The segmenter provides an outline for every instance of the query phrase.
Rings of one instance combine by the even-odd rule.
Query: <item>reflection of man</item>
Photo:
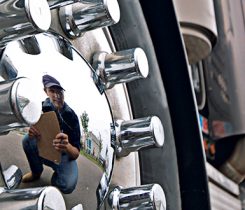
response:
[[[64,101],[64,89],[57,80],[49,75],[44,75],[43,78],[44,91],[45,91],[48,97],[43,103],[42,108],[43,112],[55,111],[59,121],[60,127],[62,132],[58,134],[53,141],[53,145],[55,149],[61,152],[62,156],[60,164],[56,164],[39,156],[37,148],[37,142],[40,137],[41,133],[33,126],[30,127],[29,132],[23,139],[23,147],[27,157],[31,170],[31,171],[23,176],[22,182],[31,182],[40,178],[43,170],[43,164],[44,164],[54,169],[54,173],[51,180],[52,185],[57,187],[64,193],[71,193],[75,188],[77,182],[78,174],[78,170],[76,160],[78,158],[80,149],[80,136],[81,136],[79,123],[78,118],[75,113]]]

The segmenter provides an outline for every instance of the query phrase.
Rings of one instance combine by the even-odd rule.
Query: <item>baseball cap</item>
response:
[[[43,76],[42,79],[42,80],[44,87],[49,87],[47,88],[54,86],[61,88],[62,90],[66,90],[60,85],[60,82],[53,77],[47,74]]]

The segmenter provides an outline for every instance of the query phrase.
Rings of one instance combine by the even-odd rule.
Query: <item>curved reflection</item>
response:
[[[17,79],[6,81],[0,81],[0,99],[1,97],[0,104],[0,133],[12,130],[17,127],[22,127],[34,124],[39,120],[41,113],[41,102],[39,99],[38,94],[33,94],[33,93],[38,93],[38,89],[35,89],[31,80],[23,77]]]
[[[114,150],[111,146],[111,129],[114,129],[110,107],[105,94],[101,94],[98,90],[93,81],[94,71],[83,57],[71,46],[69,42],[59,35],[51,33],[40,34],[35,36],[34,42],[28,42],[27,47],[23,47],[26,43],[22,41],[11,42],[7,46],[2,57],[1,63],[8,63],[4,67],[4,71],[0,71],[1,81],[11,78],[27,77],[34,83],[36,89],[43,90],[42,76],[48,74],[56,78],[62,85],[65,90],[65,101],[75,112],[79,119],[81,134],[81,148],[80,155],[77,161],[79,169],[79,178],[77,186],[74,192],[72,193],[73,197],[77,197],[77,203],[83,203],[85,209],[95,209],[102,204],[107,193],[113,167],[114,155]],[[10,132],[8,135],[0,137],[0,158],[5,165],[11,164],[10,160],[19,162],[26,161],[26,157],[20,158],[23,153],[19,148],[17,152],[22,154],[13,154],[11,151],[14,144],[21,144],[21,140],[28,130],[27,127]],[[47,96],[44,91],[39,91],[38,96],[43,102]],[[49,180],[41,176],[41,181],[36,184],[47,185]],[[12,154],[10,159],[6,161],[6,151],[2,152],[3,148],[6,150],[6,146],[9,150],[9,154]],[[24,171],[29,171],[29,167],[25,166]],[[28,49],[36,49],[33,54]],[[26,183],[20,187],[28,187]],[[35,186],[35,182],[30,185]],[[19,165],[20,169],[23,166]]]
[[[65,210],[66,208],[64,200],[61,193],[55,188],[50,186],[48,187],[43,187],[24,189],[10,190],[2,189],[0,196],[1,204],[1,209],[9,210],[12,209],[54,209]],[[10,205],[8,204],[11,203]]]
[[[8,190],[18,188],[16,187],[20,184],[22,176],[22,172],[21,171],[17,166],[13,165],[9,166],[6,170],[2,170],[1,161],[0,164],[0,187],[2,187],[8,189]]]

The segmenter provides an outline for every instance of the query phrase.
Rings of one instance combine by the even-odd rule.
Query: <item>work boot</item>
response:
[[[22,178],[22,182],[25,183],[32,182],[39,179],[41,175],[41,173],[39,174],[35,174],[31,172],[29,172],[25,174]]]

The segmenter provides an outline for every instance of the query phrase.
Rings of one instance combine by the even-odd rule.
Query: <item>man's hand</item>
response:
[[[28,134],[30,138],[36,138],[38,141],[40,139],[41,135],[38,129],[37,129],[33,126],[31,126],[29,130]]]
[[[69,141],[68,135],[67,135],[64,133],[59,133],[59,135],[58,133],[53,141],[53,145],[56,150],[61,152],[65,152],[68,153],[71,159],[77,159],[79,155],[79,150],[75,147],[70,144]]]
[[[67,135],[63,133],[59,133],[59,135],[58,133],[53,141],[53,145],[55,149],[61,152],[63,152],[61,151],[67,152],[67,151],[69,144],[68,136]]]

